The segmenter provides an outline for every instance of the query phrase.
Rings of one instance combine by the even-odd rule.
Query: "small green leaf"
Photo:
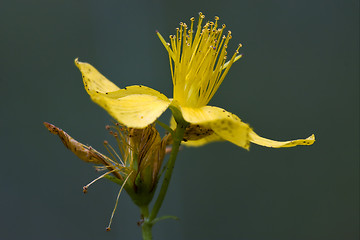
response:
[[[152,222],[152,224],[154,224],[162,220],[170,219],[175,220],[179,220],[181,219],[175,216],[163,216],[161,217],[155,218]]]

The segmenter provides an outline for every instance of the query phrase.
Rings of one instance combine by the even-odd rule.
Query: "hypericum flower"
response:
[[[118,145],[119,153],[105,140],[104,144],[109,153],[109,157],[97,151],[93,148],[80,143],[73,138],[61,129],[51,124],[45,122],[44,124],[50,132],[59,136],[64,145],[83,161],[92,163],[102,166],[96,166],[96,170],[108,170],[108,171],[87,185],[82,188],[85,194],[89,186],[101,178],[106,177],[122,186],[118,195],[119,196],[123,187],[132,199],[134,203],[141,207],[149,204],[152,199],[155,192],[158,181],[160,177],[160,170],[164,157],[169,135],[167,135],[162,139],[154,126],[150,125],[142,129],[137,129],[122,127],[118,124],[106,127],[111,135],[115,138]],[[110,222],[108,229],[109,231],[112,219],[118,200],[118,197]],[[115,177],[108,176],[112,173]]]
[[[191,125],[185,135],[188,145],[198,146],[214,141],[227,140],[248,150],[250,142],[269,147],[290,147],[298,145],[311,145],[315,141],[314,134],[306,139],[281,142],[271,140],[260,137],[247,124],[243,122],[235,115],[221,108],[207,105],[221,84],[233,63],[242,57],[238,53],[241,43],[231,58],[227,61],[227,50],[228,42],[232,38],[230,30],[224,35],[225,25],[218,26],[219,17],[215,17],[215,22],[206,22],[202,28],[202,22],[205,16],[200,12],[196,32],[194,28],[194,17],[189,28],[184,22],[177,28],[176,35],[170,35],[170,43],[166,42],[158,31],[157,34],[168,52],[169,56],[171,73],[173,84],[173,99],[169,99],[164,95],[155,90],[141,85],[125,87],[121,89],[107,79],[89,64],[80,62],[76,59],[75,63],[82,73],[85,87],[92,100],[101,106],[120,123],[133,128],[143,128],[152,123],[169,107],[174,111],[181,113],[183,119]]]

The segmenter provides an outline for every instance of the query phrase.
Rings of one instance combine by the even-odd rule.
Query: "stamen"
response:
[[[174,76],[174,72],[172,64],[172,60],[170,55],[169,53],[169,58],[171,73],[171,75],[174,87],[176,84],[176,80]]]
[[[121,155],[124,156],[125,149],[127,146],[127,144],[125,144],[125,138],[122,132],[127,131],[122,127],[121,127],[118,125],[116,125],[116,128],[119,134],[119,135],[117,133],[116,136],[114,136],[116,140],[118,145],[118,149],[119,149]],[[119,136],[120,135],[120,138]]]
[[[107,143],[106,145],[104,141],[105,148],[106,147],[109,152],[115,159],[116,161],[116,159],[111,153],[106,146],[108,146],[116,156],[119,160],[122,166],[124,166],[124,164],[121,158],[120,157],[111,145]],[[117,136],[117,133],[113,133],[116,134]]]
[[[111,156],[112,157],[111,160],[113,163],[118,163],[115,156],[114,156],[112,151],[109,151],[111,150],[107,147],[111,145],[108,144],[108,141],[105,140],[103,144],[104,144],[104,146]]]
[[[103,171],[109,169],[105,166],[94,166],[96,172],[97,171],[98,172]]]
[[[97,178],[90,182],[90,183],[83,187],[83,192],[86,193],[87,193],[88,187],[94,183],[107,175],[108,175],[116,171],[120,171],[118,169],[114,169],[114,170],[107,172],[103,174]]]
[[[117,196],[115,205],[113,210],[111,216],[108,226],[106,229],[106,231],[110,231],[111,230],[111,226],[114,214],[116,210],[118,203],[119,198],[122,191],[124,187],[124,186],[132,173],[133,173],[133,171],[129,173],[129,174],[122,185],[120,190],[119,191]]]
[[[160,40],[163,44],[166,49],[171,57],[173,58],[174,57],[174,53],[173,52],[167,44],[167,43],[160,33],[157,31],[156,32],[156,33],[158,36]]]
[[[194,25],[195,17],[190,19],[191,23],[188,28],[186,23],[180,22],[180,26],[176,30],[176,35],[170,37],[170,42],[171,50],[173,54],[169,54],[169,59],[174,89],[174,98],[185,105],[195,107],[203,106],[208,103],[219,87],[232,63],[238,60],[242,56],[238,56],[238,51],[235,55],[229,62],[226,62],[227,54],[227,45],[232,36],[230,31],[223,35],[226,25],[222,24],[220,28],[218,24],[219,16],[214,17],[215,21],[208,21],[202,27],[202,23],[205,16],[199,11],[199,18],[195,34]]]
[[[193,37],[192,39],[193,35],[193,26],[195,18],[193,16],[190,20],[191,22],[191,26],[189,32],[189,43],[192,43]]]

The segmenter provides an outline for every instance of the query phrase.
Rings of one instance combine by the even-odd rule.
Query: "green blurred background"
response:
[[[212,20],[216,14],[233,33],[229,54],[242,42],[244,57],[234,65],[220,89],[209,104],[222,107],[236,114],[263,136],[279,140],[295,139],[315,134],[318,141],[312,146],[283,149],[270,149],[253,145],[249,152],[229,143],[214,143],[201,148],[184,148],[179,155],[171,184],[160,215],[168,214],[180,217],[180,221],[165,220],[154,227],[154,239],[239,239],[243,240],[334,239],[359,239],[359,0],[274,1],[257,0],[235,1],[102,1],[4,1],[0,2],[0,51],[1,109],[0,126],[1,156],[0,193],[0,240],[17,239],[140,239],[140,230],[136,223],[139,219],[139,213],[126,194],[121,195],[111,232],[105,230],[113,208],[119,186],[103,180],[93,185],[86,196],[82,192],[82,187],[98,176],[91,166],[78,159],[42,126],[42,121],[48,121],[64,129],[75,138],[104,152],[102,141],[110,138],[104,127],[111,119],[104,110],[92,103],[83,88],[81,76],[73,62],[76,57],[94,65],[106,76],[121,87],[136,84],[147,85],[172,97],[172,88],[167,54],[155,33],[157,29],[165,36],[172,34],[180,21],[189,22],[189,18],[201,11],[206,15],[206,20]]]

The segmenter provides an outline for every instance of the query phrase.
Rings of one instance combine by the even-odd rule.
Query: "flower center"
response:
[[[180,22],[180,28],[177,28],[176,35],[170,35],[170,43],[166,43],[159,33],[157,34],[169,53],[170,66],[174,89],[174,100],[178,101],[180,105],[191,107],[199,107],[207,105],[221,84],[232,64],[237,60],[241,58],[238,51],[242,44],[240,44],[230,61],[226,62],[227,56],[227,48],[229,40],[232,38],[230,30],[225,36],[223,33],[226,26],[224,24],[219,29],[218,24],[219,17],[215,17],[215,22],[208,22],[201,28],[202,22],[206,16],[199,12],[199,20],[196,32],[194,32],[194,17],[190,18],[191,22],[190,30],[185,23]]]

